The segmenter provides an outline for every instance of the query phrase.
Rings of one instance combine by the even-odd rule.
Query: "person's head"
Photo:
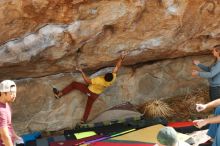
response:
[[[166,127],[162,128],[159,132],[157,136],[157,140],[158,140],[160,146],[175,146],[178,141],[177,136],[177,132],[171,127]]]
[[[216,45],[218,46],[214,46],[212,50],[213,57],[214,55],[215,57],[218,58],[220,57],[220,45]]]
[[[3,102],[13,102],[15,100],[16,96],[16,85],[14,81],[9,80],[5,80],[1,82],[0,85],[0,100]]]
[[[111,73],[106,73],[104,77],[105,81],[110,82],[113,80],[113,74]]]

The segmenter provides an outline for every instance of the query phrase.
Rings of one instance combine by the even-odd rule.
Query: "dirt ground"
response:
[[[167,122],[182,121],[191,121],[196,119],[207,118],[212,113],[212,109],[208,109],[205,111],[201,112],[197,112],[196,109],[196,104],[198,103],[202,103],[204,104],[210,101],[208,89],[198,89],[191,94],[183,96],[169,98],[161,100],[154,100],[148,101],[139,107],[140,112],[145,113],[146,118],[147,117],[160,117],[160,116],[164,117],[169,121]]]

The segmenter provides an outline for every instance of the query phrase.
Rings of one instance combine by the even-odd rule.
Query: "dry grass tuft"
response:
[[[149,101],[144,104],[141,109],[141,110],[145,116],[146,117],[154,118],[157,117],[165,117],[165,118],[169,117],[173,114],[173,110],[169,107],[169,105],[161,100],[151,100],[153,101]]]

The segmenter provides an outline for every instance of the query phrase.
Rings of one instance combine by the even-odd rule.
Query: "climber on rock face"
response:
[[[82,122],[86,122],[87,120],[93,104],[102,92],[108,87],[112,85],[116,78],[116,74],[118,71],[121,65],[123,60],[128,53],[127,51],[123,51],[115,67],[112,72],[108,73],[107,73],[103,76],[98,76],[90,79],[83,71],[80,67],[76,67],[76,70],[80,71],[84,80],[86,83],[86,84],[74,81],[64,88],[63,90],[59,91],[58,89],[54,88],[53,87],[53,91],[54,93],[56,98],[60,98],[63,96],[76,89],[79,90],[87,95],[88,97],[84,114],[82,120]]]

